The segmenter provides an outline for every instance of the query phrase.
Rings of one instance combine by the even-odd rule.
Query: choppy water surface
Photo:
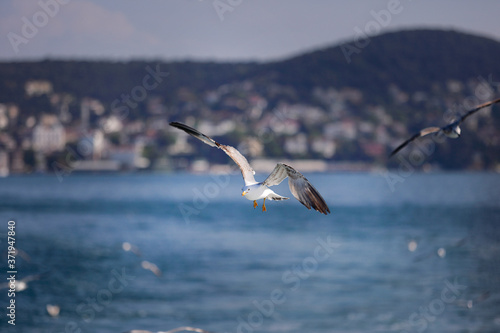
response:
[[[0,179],[0,224],[2,259],[0,266],[3,277],[7,274],[7,229],[9,219],[16,222],[16,245],[21,251],[16,258],[17,278],[27,280],[27,289],[16,293],[16,327],[7,323],[8,287],[0,290],[3,313],[0,328],[2,332],[121,332],[135,329],[165,331],[180,326],[193,326],[216,332],[497,332],[500,328],[500,175],[476,173],[413,174],[391,188],[383,176],[374,174],[309,174],[308,178],[324,196],[333,214],[326,216],[306,210],[298,201],[269,202],[265,213],[240,196],[241,176],[145,175],[70,175],[59,182],[56,177],[44,176],[11,177]],[[61,312],[52,318],[46,311],[46,304],[58,305]],[[138,254],[123,250],[123,242],[129,242]],[[276,192],[290,196],[285,181]],[[153,263],[162,274],[158,277],[149,269]]]

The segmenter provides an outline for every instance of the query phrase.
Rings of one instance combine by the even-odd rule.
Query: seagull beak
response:
[[[242,196],[245,196],[247,192],[243,191],[242,194]]]

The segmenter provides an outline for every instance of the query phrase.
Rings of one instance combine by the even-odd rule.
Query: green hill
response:
[[[24,125],[30,116],[38,117],[42,112],[57,113],[58,105],[52,95],[60,95],[71,96],[69,110],[75,120],[79,118],[81,99],[90,98],[100,101],[105,107],[105,113],[91,118],[91,126],[98,126],[99,117],[109,116],[114,103],[144,84],[144,77],[156,71],[162,73],[161,83],[139,100],[128,115],[127,121],[153,118],[148,105],[150,98],[158,98],[165,107],[164,117],[181,121],[188,116],[215,121],[234,118],[238,126],[236,130],[225,137],[235,142],[258,129],[265,115],[271,115],[284,105],[305,105],[305,114],[314,108],[319,109],[320,120],[307,119],[308,114],[292,116],[301,123],[297,131],[306,133],[310,139],[323,137],[336,141],[336,153],[326,159],[358,161],[396,166],[395,162],[387,161],[387,153],[399,142],[422,127],[446,124],[445,113],[450,110],[459,113],[479,102],[500,96],[500,42],[491,39],[452,31],[430,30],[407,30],[369,37],[369,42],[360,47],[349,41],[327,48],[277,61],[261,63],[227,63],[180,61],[172,62],[139,60],[126,62],[66,60],[51,59],[31,62],[0,62],[0,104],[15,104],[21,110],[19,120],[1,131],[11,134],[20,146],[24,135],[31,133]],[[438,147],[439,153],[429,158],[429,162],[445,168],[497,168],[500,163],[500,117],[498,107],[494,107],[493,114],[479,117],[459,140],[449,140]],[[265,153],[263,157],[322,158],[321,154],[312,152],[296,154],[284,151],[280,148],[293,134],[284,133]],[[326,125],[340,122],[353,122],[356,136],[328,137]],[[25,89],[26,82],[35,80],[49,81],[52,85],[51,95],[27,96]],[[259,119],[247,118],[255,95],[267,102]],[[384,146],[381,150],[370,143]],[[356,52],[346,55],[355,46]]]

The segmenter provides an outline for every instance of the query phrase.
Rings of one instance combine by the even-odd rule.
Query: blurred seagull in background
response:
[[[274,193],[269,187],[280,184],[285,178],[289,177],[289,188],[294,197],[308,209],[312,208],[321,213],[327,215],[330,211],[327,205],[322,197],[319,193],[302,174],[290,166],[279,162],[264,182],[257,182],[254,178],[255,171],[252,169],[247,160],[238,150],[231,146],[223,145],[217,142],[193,128],[178,122],[171,122],[170,125],[174,127],[182,130],[209,145],[223,150],[240,168],[245,184],[242,190],[242,196],[253,202],[254,209],[258,205],[256,200],[264,199],[262,211],[266,211],[265,200],[285,200],[290,199]]]
[[[143,269],[149,270],[158,277],[161,277],[162,273],[162,272],[157,265],[148,261],[145,260],[141,262],[141,265]]]
[[[60,313],[60,307],[57,305],[47,304],[46,307],[47,313],[52,317],[58,317]]]
[[[398,146],[396,149],[395,148],[389,156],[392,157],[407,145],[414,140],[427,135],[440,132],[446,136],[450,138],[457,138],[461,135],[461,130],[459,126],[465,119],[473,114],[478,111],[493,104],[500,102],[500,98],[482,104],[477,106],[473,109],[470,110],[458,119],[450,124],[443,127],[430,127],[423,129]]]
[[[139,257],[142,256],[140,249],[136,246],[128,242],[123,242],[122,245],[122,249],[127,252],[129,252],[129,251],[133,253],[137,256]]]
[[[15,292],[20,292],[25,290],[29,287],[28,283],[32,281],[39,280],[42,274],[36,274],[34,275],[30,275],[22,279],[18,280],[14,280],[13,283],[15,287]],[[0,289],[7,289],[11,288],[12,284],[11,282],[6,282],[8,283],[1,283],[0,285]]]
[[[465,299],[457,300],[456,303],[458,306],[463,307],[470,309],[482,302],[486,300],[491,296],[491,292],[490,291],[486,291],[481,294],[473,299]]]
[[[429,252],[424,253],[420,254],[414,258],[413,262],[419,262],[432,257],[436,256],[442,259],[446,257],[447,253],[447,249],[452,250],[455,248],[458,248],[464,246],[467,242],[467,237],[459,240],[452,244],[443,247],[443,246]]]

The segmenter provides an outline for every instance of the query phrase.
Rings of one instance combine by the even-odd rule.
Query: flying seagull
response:
[[[178,122],[171,122],[170,125],[182,130],[209,145],[223,150],[240,168],[245,184],[242,189],[242,196],[253,202],[254,209],[258,205],[256,200],[264,199],[263,204],[262,211],[266,211],[265,200],[285,200],[290,199],[274,193],[269,187],[280,184],[285,178],[289,177],[289,188],[294,197],[304,205],[308,210],[312,208],[321,213],[327,215],[330,211],[327,205],[322,197],[319,193],[302,174],[290,166],[279,162],[269,176],[262,182],[257,182],[254,177],[255,171],[252,169],[247,160],[238,150],[231,146],[221,144],[217,142],[193,128]]]
[[[396,148],[392,152],[389,157],[391,157],[397,153],[407,145],[414,140],[427,135],[440,132],[446,136],[450,138],[457,138],[461,135],[461,130],[459,126],[466,118],[478,111],[493,104],[500,102],[500,98],[482,104],[477,106],[466,113],[457,120],[448,125],[441,127],[429,127],[422,130],[411,137]]]
[[[141,257],[142,255],[140,249],[136,246],[128,242],[123,242],[122,245],[122,249],[127,252],[130,251],[136,255],[136,256]]]
[[[14,284],[16,292],[20,292],[26,290],[29,286],[28,287],[28,282],[39,280],[41,276],[41,274],[37,274],[35,275],[30,275],[22,279],[19,279],[12,282]],[[11,284],[11,282],[8,282],[0,284],[0,289],[12,289]]]
[[[160,277],[162,276],[162,272],[157,265],[148,261],[145,260],[141,262],[141,265],[143,269],[149,270],[158,277]]]

